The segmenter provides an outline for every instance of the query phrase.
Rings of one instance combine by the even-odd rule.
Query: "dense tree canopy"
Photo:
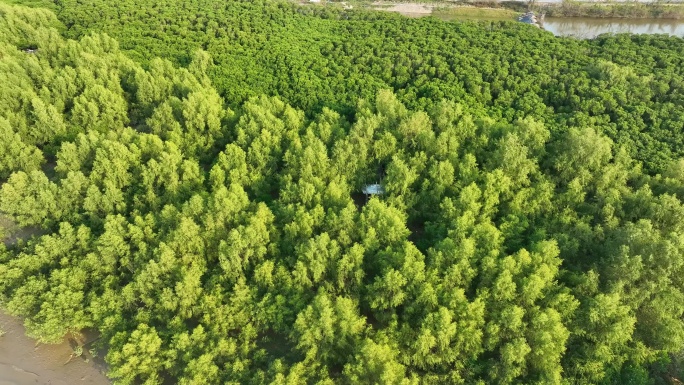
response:
[[[593,40],[580,40],[554,37],[551,33],[514,22],[446,23],[433,18],[410,19],[394,14],[337,9],[333,7],[299,6],[271,0],[217,1],[210,0],[118,1],[96,0],[61,0],[55,8],[69,38],[80,38],[91,32],[106,31],[121,43],[122,50],[135,59],[147,64],[156,57],[168,58],[177,65],[188,66],[198,48],[209,52],[215,65],[202,62],[218,92],[231,107],[238,108],[250,98],[264,94],[275,96],[313,117],[327,107],[353,118],[358,97],[371,100],[380,89],[391,89],[408,108],[427,111],[442,99],[458,101],[469,113],[488,116],[511,123],[531,115],[554,133],[591,126],[620,145],[648,171],[662,172],[668,167],[670,159],[684,156],[681,134],[684,129],[684,113],[680,107],[684,100],[684,39],[659,35],[606,36]]]
[[[24,318],[28,334],[41,342],[58,342],[65,334],[95,327],[108,351],[109,375],[119,384],[159,384],[165,379],[184,384],[664,384],[682,375],[684,334],[684,163],[681,159],[682,41],[663,37],[607,37],[587,42],[557,39],[528,27],[508,24],[455,24],[264,2],[105,2],[86,0],[58,4],[58,15],[72,41],[61,36],[59,19],[50,11],[0,4],[0,210],[20,225],[42,227],[44,235],[0,249],[0,305],[10,313]],[[364,185],[380,182],[386,193],[366,198],[361,192]],[[104,27],[125,45],[95,29]],[[153,20],[164,28],[152,37]]]

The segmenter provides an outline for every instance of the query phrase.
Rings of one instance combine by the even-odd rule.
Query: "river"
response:
[[[547,18],[543,21],[542,28],[558,36],[572,36],[580,38],[592,38],[605,33],[620,33],[649,34],[666,34],[680,37],[684,37],[684,22],[679,20],[657,19],[609,19],[591,18],[573,17],[571,18]]]

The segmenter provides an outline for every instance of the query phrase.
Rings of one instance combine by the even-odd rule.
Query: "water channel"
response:
[[[547,18],[543,21],[542,28],[558,36],[570,36],[587,39],[592,38],[605,33],[623,33],[646,34],[667,34],[673,36],[684,37],[684,21],[679,20],[661,19],[626,19],[569,17],[567,18]]]

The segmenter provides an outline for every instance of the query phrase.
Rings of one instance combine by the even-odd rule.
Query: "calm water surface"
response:
[[[680,37],[684,37],[684,21],[678,20],[654,19],[607,19],[585,18],[546,18],[543,23],[543,28],[551,32],[557,36],[574,36],[580,38],[592,38],[605,33],[623,33],[646,34],[666,34]]]

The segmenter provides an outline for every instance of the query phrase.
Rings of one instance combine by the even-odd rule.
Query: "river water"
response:
[[[663,19],[617,19],[604,18],[606,19],[592,18],[573,17],[571,18],[546,18],[543,23],[543,29],[551,32],[557,36],[571,36],[579,38],[592,38],[605,33],[623,33],[646,34],[666,34],[680,37],[684,37],[684,21]]]

